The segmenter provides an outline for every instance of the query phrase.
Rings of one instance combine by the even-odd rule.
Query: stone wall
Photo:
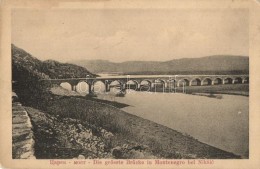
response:
[[[17,96],[14,92],[13,94],[12,103],[12,158],[15,159],[35,159],[34,152],[34,141],[33,136],[32,125],[29,117],[27,111],[26,111],[18,100]]]

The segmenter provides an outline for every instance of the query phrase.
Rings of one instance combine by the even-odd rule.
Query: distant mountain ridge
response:
[[[111,62],[106,60],[75,60],[70,62],[87,68],[92,72],[97,73],[108,72],[106,73],[113,72],[118,72],[124,74],[162,74],[187,73],[209,73],[216,74],[235,73],[233,74],[240,73],[245,73],[245,74],[249,73],[249,57],[245,56],[223,55],[212,55],[214,56],[209,56],[198,58],[189,58],[175,59],[167,61],[129,61],[118,63]]]

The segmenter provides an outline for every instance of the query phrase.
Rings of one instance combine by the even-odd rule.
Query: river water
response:
[[[221,99],[178,93],[159,93],[137,92],[130,90],[126,90],[129,92],[123,97],[113,97],[113,94],[99,94],[98,98],[127,104],[131,105],[122,109],[127,112],[163,125],[178,131],[192,136],[200,141],[216,147],[242,156],[248,159],[249,141],[249,98],[244,96],[232,95],[222,95]],[[102,87],[104,91],[104,86]]]
[[[116,97],[112,98],[111,95],[99,95],[98,98],[108,100],[114,100],[118,102],[131,105],[122,109],[127,112],[163,125],[178,131],[192,136],[200,141],[224,150],[246,157],[248,156],[249,132],[249,100],[247,96],[223,95],[222,99],[211,98],[204,96],[191,95],[179,93],[158,93],[136,92],[132,91],[123,97]]]

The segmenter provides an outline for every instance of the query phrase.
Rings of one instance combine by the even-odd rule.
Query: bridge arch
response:
[[[213,81],[214,86],[215,85],[219,85],[223,84],[223,79],[219,78],[215,78]]]
[[[128,80],[126,83],[126,88],[129,89],[138,90],[140,87],[140,83],[139,85],[138,81],[134,80]]]
[[[238,77],[234,78],[234,84],[242,84],[243,79],[241,77]]]
[[[177,81],[177,85],[178,87],[189,86],[190,85],[190,81],[187,79],[181,79]]]
[[[233,79],[229,77],[228,77],[224,79],[224,84],[232,84],[233,83]]]
[[[109,84],[112,86],[117,85],[122,85],[124,83],[122,81],[118,80],[113,80],[112,82],[111,80]]]
[[[89,84],[85,81],[79,81],[76,86],[76,91],[79,93],[85,95],[83,94],[88,94],[89,92]]]
[[[210,78],[206,78],[202,80],[201,85],[212,85],[212,79]]]
[[[140,83],[140,91],[150,91],[152,87],[152,81],[148,79],[143,79]]]
[[[152,83],[152,80],[147,79],[143,79],[140,83],[141,84],[146,83],[146,82],[150,84]]]
[[[72,91],[72,85],[68,82],[61,82],[60,85],[61,87],[67,90]]]
[[[154,86],[155,88],[162,87],[163,91],[165,88],[167,83],[165,83],[167,82],[161,79],[155,79],[154,82]]]
[[[201,86],[201,79],[197,78],[193,79],[190,81],[190,86]]]
[[[165,85],[166,83],[166,81],[161,79],[155,79],[154,82],[156,83],[160,83]]]
[[[115,80],[111,81],[108,85],[109,85],[109,90],[113,89],[112,90],[112,92],[116,94],[121,92],[125,84],[121,81],[119,80]]]
[[[95,93],[102,93],[106,92],[106,85],[104,81],[100,80],[96,80],[92,82],[92,87],[93,87],[92,91]]]

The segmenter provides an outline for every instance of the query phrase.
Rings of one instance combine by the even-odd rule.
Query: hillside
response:
[[[26,79],[31,78],[40,79],[57,78],[61,78],[86,77],[87,74],[91,77],[97,76],[91,73],[85,68],[76,65],[70,64],[66,64],[62,63],[52,60],[42,61],[36,58],[24,50],[19,48],[12,44],[11,48],[12,50],[12,71],[13,81],[26,81]]]
[[[51,93],[52,86],[47,83],[42,83],[39,79],[74,77],[78,77],[84,74],[95,76],[85,69],[81,67],[69,64],[63,64],[56,61],[50,60],[42,62],[25,51],[12,45],[12,80],[16,82],[11,86],[17,97],[13,103],[13,109],[12,116],[16,115],[16,110],[19,108],[21,113],[26,113],[30,119],[32,127],[27,130],[32,130],[34,145],[25,145],[32,149],[36,159],[70,159],[75,158],[86,159],[141,159],[156,158],[175,159],[184,158],[188,159],[197,158],[201,159],[242,158],[232,153],[224,151],[212,146],[205,144],[190,136],[151,121],[127,113],[108,102],[104,103],[90,97],[67,95],[70,91],[58,94]],[[26,128],[21,128],[12,135],[12,143],[13,145],[12,154],[14,158],[25,158],[20,155],[21,148],[18,145],[23,145],[25,137],[17,134],[23,133]],[[17,118],[22,119],[21,115],[12,120],[13,127],[19,122]],[[68,74],[70,71],[75,73]]]
[[[128,61],[120,63],[116,63],[105,60],[75,60],[70,62],[87,68],[91,71],[96,73],[107,72],[117,72],[125,74],[125,73],[136,74],[176,74],[178,73],[187,74],[191,73],[196,74],[230,74],[228,73],[236,74],[245,73],[246,75],[249,71],[249,57],[243,56],[221,55],[216,55],[214,56],[209,56],[198,58],[190,58],[176,59],[168,61],[163,62],[155,61]]]

